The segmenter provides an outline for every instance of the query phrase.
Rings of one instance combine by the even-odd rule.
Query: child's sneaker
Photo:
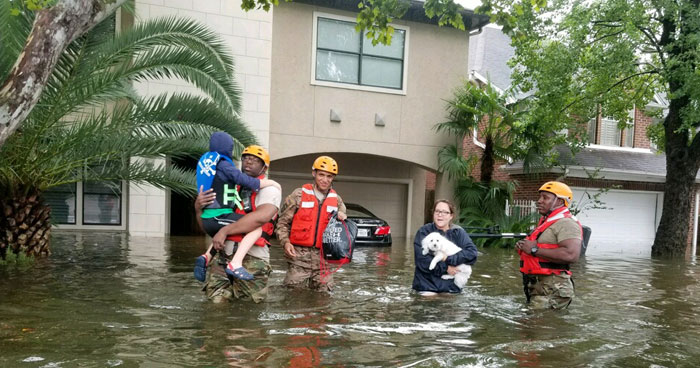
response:
[[[254,275],[250,274],[244,267],[240,267],[235,269],[233,269],[232,265],[229,263],[225,270],[226,274],[234,278],[246,281],[249,281],[254,279]]]
[[[207,253],[197,257],[195,263],[194,272],[194,276],[198,281],[203,282],[207,279],[206,278],[207,266],[209,262],[209,254]]]

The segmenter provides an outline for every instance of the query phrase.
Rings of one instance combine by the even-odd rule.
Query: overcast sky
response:
[[[455,0],[455,2],[459,4],[468,9],[473,9],[477,6],[481,4],[481,0]]]

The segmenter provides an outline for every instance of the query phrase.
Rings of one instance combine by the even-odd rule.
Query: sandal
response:
[[[227,267],[225,271],[227,275],[240,280],[249,281],[254,279],[254,275],[249,273],[244,267],[241,267],[234,269]]]
[[[195,263],[194,272],[194,276],[198,281],[203,282],[206,280],[207,264],[207,258],[205,255],[201,255],[196,259]]]

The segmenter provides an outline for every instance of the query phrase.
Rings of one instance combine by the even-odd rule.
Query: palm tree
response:
[[[520,130],[524,101],[509,103],[507,94],[500,93],[490,84],[480,87],[468,81],[455,92],[454,97],[447,102],[448,121],[440,123],[435,126],[437,132],[443,131],[456,136],[458,144],[446,146],[439,151],[440,170],[444,170],[452,177],[458,178],[468,176],[476,163],[480,161],[481,177],[481,182],[487,185],[491,182],[497,160],[504,161],[517,158],[522,155],[521,148],[522,136],[517,135]],[[473,136],[475,131],[484,144],[483,153],[480,159],[474,152],[465,158],[461,146],[464,138]]]
[[[38,103],[21,126],[0,149],[0,230],[0,254],[4,260],[8,249],[16,254],[37,255],[49,254],[50,210],[42,199],[42,193],[51,188],[68,183],[122,180],[148,184],[186,195],[194,195],[194,172],[165,165],[153,164],[153,158],[194,156],[206,151],[209,136],[216,130],[225,131],[237,138],[236,147],[238,155],[243,146],[253,143],[256,138],[239,119],[240,93],[233,79],[233,61],[221,40],[205,27],[192,21],[174,18],[145,21],[126,31],[116,33],[114,17],[109,17],[92,30],[73,41],[61,56]],[[32,18],[31,11],[10,17],[9,1],[0,1],[0,78],[4,79],[22,49],[31,28]],[[178,78],[198,87],[201,96],[185,93],[145,97],[138,95],[133,86],[136,81]]]

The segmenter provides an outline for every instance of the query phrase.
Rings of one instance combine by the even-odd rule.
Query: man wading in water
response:
[[[568,207],[572,200],[573,195],[571,189],[564,183],[553,181],[544,184],[539,190],[539,198],[537,202],[537,210],[542,216],[537,226],[531,234],[516,243],[516,249],[520,256],[520,270],[523,276],[524,291],[528,301],[533,309],[564,309],[570,304],[574,297],[574,286],[569,265],[577,261],[579,257],[582,243],[582,228],[577,219],[570,214]]]

